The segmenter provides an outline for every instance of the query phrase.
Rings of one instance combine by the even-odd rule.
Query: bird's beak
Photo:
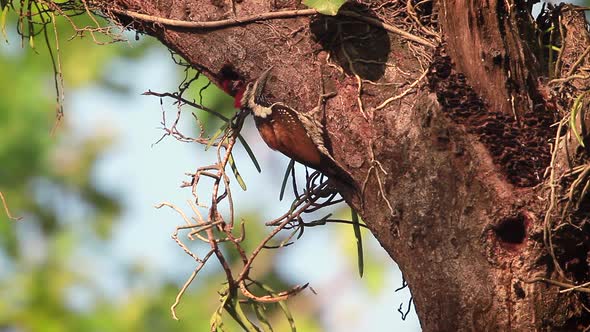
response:
[[[274,67],[274,65],[272,65],[261,73],[261,74],[257,80],[258,82],[265,83],[267,80],[271,71]]]
[[[264,71],[262,73],[255,82],[252,91],[253,89],[253,95],[250,97],[253,97],[255,103],[259,103],[261,97],[266,83],[269,77],[270,77],[270,73],[274,66],[270,67]]]

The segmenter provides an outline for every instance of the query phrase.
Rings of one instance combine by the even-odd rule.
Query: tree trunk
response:
[[[255,79],[265,68],[275,65],[267,91],[274,101],[281,101],[298,110],[312,110],[322,92],[338,92],[326,102],[325,121],[334,157],[353,177],[360,190],[341,192],[362,217],[377,239],[400,267],[411,288],[423,331],[518,331],[573,330],[590,325],[586,294],[574,291],[561,294],[552,279],[571,285],[590,280],[587,260],[589,199],[582,198],[580,187],[573,191],[579,199],[561,200],[576,177],[568,173],[570,166],[588,163],[588,155],[574,135],[563,136],[552,159],[557,125],[580,92],[588,89],[589,80],[582,78],[547,83],[548,79],[574,76],[590,64],[586,48],[590,46],[583,13],[568,7],[558,8],[535,23],[530,14],[532,3],[514,0],[405,2],[377,1],[345,5],[345,14],[334,17],[316,15],[274,19],[207,29],[182,28],[168,22],[121,13],[121,9],[181,21],[208,21],[236,18],[262,13],[305,8],[296,1],[131,0],[97,1],[102,11],[139,30],[153,35],[219,84],[221,67],[232,65],[244,78]],[[557,62],[549,56],[550,43],[563,47]],[[389,24],[384,28],[375,23],[376,19]],[[550,32],[543,32],[558,22],[562,22]],[[410,32],[408,36],[390,27]]]

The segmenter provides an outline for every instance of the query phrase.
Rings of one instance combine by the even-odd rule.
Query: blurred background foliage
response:
[[[97,181],[94,168],[97,162],[120,138],[115,132],[105,128],[85,136],[75,135],[67,114],[78,111],[68,107],[68,96],[90,85],[97,86],[108,92],[107,96],[129,96],[131,89],[105,74],[104,68],[117,61],[140,61],[154,48],[164,48],[151,38],[141,38],[140,42],[97,45],[88,37],[69,40],[73,32],[66,20],[58,19],[62,69],[66,91],[65,119],[55,133],[51,134],[56,118],[56,96],[51,59],[41,38],[36,39],[33,50],[26,39],[22,42],[16,30],[16,17],[9,12],[5,28],[9,39],[0,45],[0,188],[13,215],[23,217],[22,221],[9,220],[4,211],[0,209],[0,332],[49,331],[209,331],[209,319],[218,305],[218,293],[223,277],[219,268],[200,275],[200,282],[189,289],[183,298],[178,310],[179,321],[171,320],[170,307],[186,275],[175,278],[152,278],[139,261],[112,268],[97,262],[80,260],[80,252],[101,252],[111,242],[125,209],[124,199],[113,192],[104,192]],[[320,313],[321,309],[312,296],[299,296],[289,301],[299,331],[323,331]],[[260,256],[255,269],[256,277],[277,289],[293,286],[293,280],[286,280],[286,273],[277,273],[275,251]],[[365,285],[372,294],[378,293],[385,277],[383,261],[370,256],[365,259]],[[340,226],[334,235],[336,243],[354,268],[356,264],[356,247],[352,228]],[[212,86],[205,91],[210,108],[232,111],[230,98]],[[129,281],[130,286],[114,297],[104,291],[114,273]],[[287,331],[290,326],[274,305],[269,305],[267,314],[274,323],[275,331]],[[247,248],[253,248],[266,232],[262,224],[252,224],[248,226]],[[262,219],[261,210],[237,206],[243,220]],[[210,132],[215,131],[221,123],[211,123],[208,116],[198,115]],[[78,16],[75,21],[81,26],[92,25],[87,16]],[[240,329],[226,316],[226,331],[236,331]],[[180,83],[184,74],[179,66],[177,76]],[[199,96],[196,87],[190,94]],[[196,85],[207,85],[206,80]],[[177,254],[184,255],[179,247]]]

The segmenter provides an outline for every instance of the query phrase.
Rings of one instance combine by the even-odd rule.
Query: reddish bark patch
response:
[[[431,89],[435,92],[444,112],[457,123],[464,125],[468,132],[477,136],[482,143],[487,147],[495,163],[500,166],[509,181],[513,184],[520,187],[530,187],[542,182],[543,172],[550,162],[550,150],[548,142],[554,135],[555,129],[549,127],[555,122],[553,112],[543,109],[530,110],[525,112],[523,117],[517,121],[513,116],[489,109],[485,103],[467,82],[464,75],[455,72],[450,58],[446,55],[436,54],[429,75],[429,82]]]

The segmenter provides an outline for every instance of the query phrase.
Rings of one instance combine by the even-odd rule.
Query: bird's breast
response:
[[[307,166],[318,168],[321,162],[321,154],[309,136],[306,130],[299,120],[296,114],[291,110],[285,107],[278,107],[274,106],[272,112],[266,118],[255,117],[255,122],[261,136],[267,145],[272,149],[280,151],[285,155]]]

